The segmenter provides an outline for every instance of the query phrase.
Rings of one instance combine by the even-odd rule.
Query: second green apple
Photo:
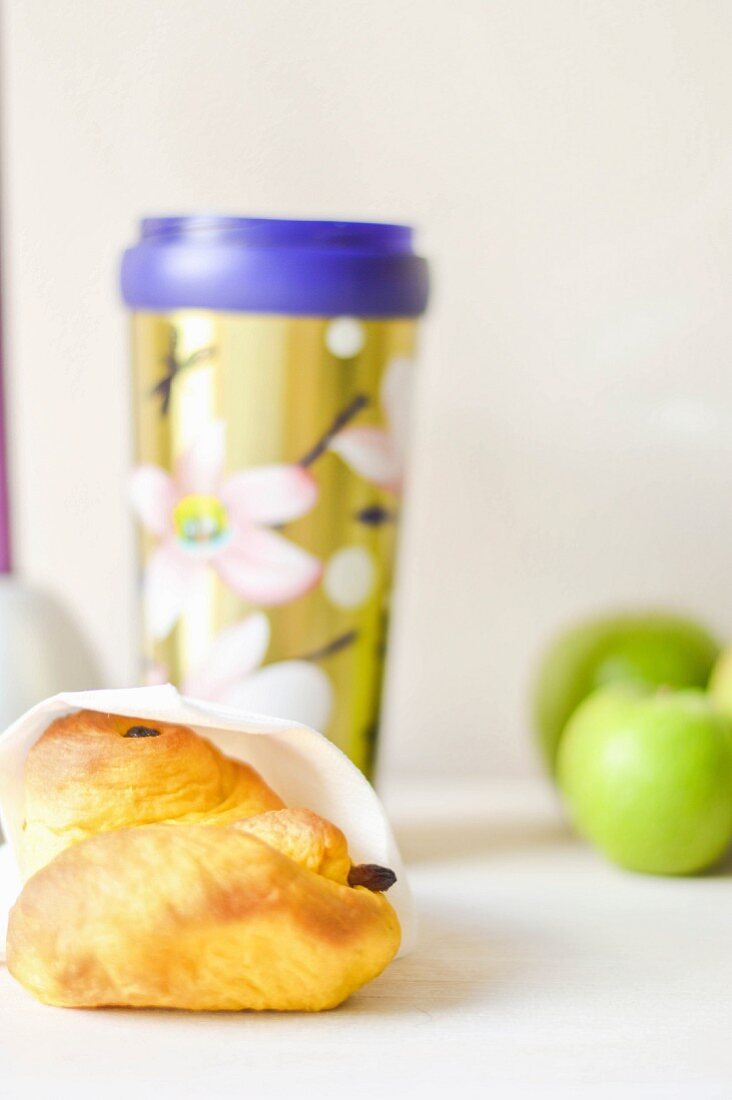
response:
[[[702,871],[719,860],[732,840],[732,719],[721,713],[710,698],[701,691],[661,691],[649,693],[639,689],[610,688],[598,691],[579,706],[563,734],[558,759],[558,779],[578,831],[598,846],[611,860],[628,869],[654,874],[681,875]]]
[[[534,693],[534,722],[541,751],[549,768],[554,772],[560,742],[567,723],[578,706],[596,689],[613,684],[634,684],[652,688],[663,686],[677,689],[706,687],[713,666],[719,652],[719,645],[705,629],[690,619],[672,613],[648,612],[612,615],[581,622],[560,635],[548,649],[540,666]],[[729,678],[732,684],[732,659]]]

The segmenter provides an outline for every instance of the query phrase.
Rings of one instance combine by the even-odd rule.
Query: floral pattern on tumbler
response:
[[[186,695],[239,708],[256,713],[297,715],[297,720],[316,729],[326,729],[330,719],[333,705],[333,687],[326,673],[314,663],[305,659],[273,662],[262,668],[270,640],[270,627],[266,614],[255,612],[217,635],[202,665],[183,679],[182,690]],[[169,669],[157,665],[148,678],[148,682],[165,683],[170,679]]]
[[[210,567],[216,570],[222,581],[243,598],[266,606],[291,601],[317,584],[323,571],[320,561],[270,529],[306,514],[317,501],[318,487],[312,474],[298,465],[274,465],[242,470],[224,478],[225,424],[215,420],[202,428],[191,447],[179,458],[172,476],[156,465],[139,465],[133,473],[131,491],[133,507],[145,528],[160,540],[150,555],[145,568],[144,602],[146,622],[154,638],[165,638],[183,611],[194,572]]]
[[[408,420],[415,321],[302,318],[182,310],[166,314],[134,313],[133,326],[138,442],[129,495],[141,532],[145,660],[153,680],[170,679],[190,695],[302,721],[324,731],[368,773],[371,769],[378,719]]]
[[[384,419],[383,427],[357,425],[346,427],[335,436],[330,445],[355,472],[373,484],[399,494],[402,488],[408,435],[412,374],[413,365],[410,359],[399,357],[390,361],[381,382],[380,396]]]

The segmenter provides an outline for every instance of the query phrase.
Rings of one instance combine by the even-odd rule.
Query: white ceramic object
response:
[[[0,732],[38,702],[62,691],[88,690],[101,686],[99,670],[88,645],[65,609],[53,596],[10,575],[0,576]]]

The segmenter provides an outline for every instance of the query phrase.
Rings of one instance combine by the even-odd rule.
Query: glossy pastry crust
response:
[[[395,880],[389,869],[370,865],[353,866],[343,832],[308,809],[288,808],[253,768],[224,756],[213,744],[186,727],[82,711],[54,722],[30,751],[26,768],[25,865],[29,877],[8,921],[7,959],[10,972],[42,1002],[63,1007],[140,1006],[192,1009],[318,1010],[333,1007],[382,971],[399,950],[399,919],[382,892]]]
[[[28,881],[10,916],[7,961],[11,973],[41,1001],[56,1006],[93,1007],[108,1005],[147,1006],[201,1010],[321,1010],[336,1006],[356,989],[380,973],[397,952],[400,940],[399,922],[386,897],[361,887],[351,888],[308,868],[307,842],[301,840],[302,860],[296,861],[238,825],[154,825],[103,833],[65,851]],[[291,831],[302,828],[296,820]]]
[[[283,802],[252,767],[224,756],[213,744],[189,728],[162,722],[151,723],[84,710],[54,721],[30,751],[25,770],[25,822],[22,869],[27,877],[71,845],[103,831],[163,821],[225,823],[283,807]]]

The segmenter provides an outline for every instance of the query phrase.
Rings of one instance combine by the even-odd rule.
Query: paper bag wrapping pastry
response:
[[[186,699],[167,687],[59,695],[32,709],[0,737],[0,818],[8,843],[2,853],[0,899],[18,897],[8,923],[8,964],[12,973],[42,1001],[77,1007],[117,1004],[210,1009],[264,1008],[313,1009],[333,1007],[412,945],[415,918],[401,861],[381,803],[363,776],[327,739],[306,727]]]

